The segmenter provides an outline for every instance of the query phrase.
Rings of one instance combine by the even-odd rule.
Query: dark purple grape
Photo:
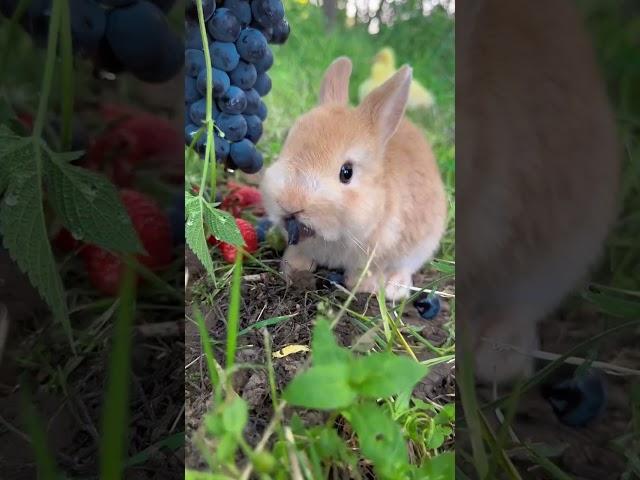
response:
[[[196,81],[193,77],[185,76],[185,90],[184,94],[186,103],[190,104],[202,97],[201,96],[198,91],[196,85]]]
[[[254,19],[261,25],[265,27],[273,26],[284,17],[284,6],[280,0],[253,0],[251,3],[252,14]]]
[[[197,136],[196,146],[193,147],[198,148],[202,146],[206,140],[206,133],[203,128],[190,123],[185,126],[184,132],[185,134],[185,144],[190,147]]]
[[[259,61],[266,55],[266,51],[268,48],[267,42],[263,34],[255,28],[247,28],[242,30],[236,42],[237,51],[244,60],[251,63]]]
[[[221,138],[217,132],[214,136],[214,142],[216,161],[219,162],[224,162],[228,158],[230,151],[230,146],[231,146],[230,142],[223,138]]]
[[[272,83],[270,78],[267,73],[262,73],[257,76],[256,81],[254,85],[254,89],[263,97],[267,95],[270,91],[272,87]]]
[[[240,60],[240,56],[234,43],[222,42],[214,41],[210,46],[210,53],[213,64],[214,67],[224,71],[229,72],[236,68]]]
[[[272,26],[270,26],[266,27],[261,25],[261,24],[254,20],[251,24],[250,26],[260,31],[264,36],[268,43],[270,43],[273,34],[273,30]]]
[[[216,126],[224,133],[226,141],[233,142],[241,140],[245,137],[247,129],[246,121],[242,115],[238,114],[228,114],[223,112],[217,117]]]
[[[274,60],[273,54],[271,48],[267,47],[267,49],[263,58],[253,64],[258,74],[263,73],[267,71],[272,67]]]
[[[126,6],[136,2],[138,0],[100,0],[100,3],[105,6],[109,7],[118,8]]]
[[[192,49],[203,50],[202,37],[201,33],[197,24],[188,24],[185,28],[185,49]]]
[[[213,96],[217,98],[223,94],[230,86],[230,80],[227,72],[214,68],[212,69],[213,75]],[[206,95],[206,69],[203,69],[198,76],[197,81],[197,90],[202,96]]]
[[[189,109],[189,117],[195,126],[201,126],[206,117],[206,99],[202,98],[192,103]]]
[[[205,69],[205,59],[203,51],[198,49],[186,49],[185,52],[185,74],[192,77],[198,77],[198,74]]]
[[[154,67],[154,65],[163,61],[164,49],[172,33],[164,13],[152,3],[144,1],[135,3],[123,8],[116,8],[109,11],[107,18],[106,37],[116,57],[129,69],[143,71]]]
[[[268,110],[266,104],[262,101],[260,101],[260,104],[258,110],[256,114],[263,122],[265,121],[268,115]]]
[[[150,0],[164,12],[167,13],[172,9],[176,2],[175,0]]]
[[[256,149],[255,153],[253,156],[251,165],[243,170],[246,174],[253,174],[257,173],[262,169],[263,165],[263,156],[261,152]]]
[[[250,169],[254,160],[254,156],[258,154],[255,146],[249,139],[244,139],[240,141],[232,143],[230,147],[230,156],[236,166],[241,170]]]
[[[71,32],[74,51],[86,56],[94,53],[98,50],[101,41],[104,36],[106,28],[106,17],[105,10],[92,0],[70,0],[70,14]]]
[[[143,68],[132,67],[131,70],[134,75],[140,79],[147,82],[163,82],[167,81],[176,75],[181,69],[184,64],[184,49],[182,41],[173,31],[169,31],[164,43],[158,48],[163,52],[160,61],[150,66]]]
[[[223,113],[234,114],[239,114],[243,112],[246,106],[246,97],[243,90],[235,86],[230,86],[217,101],[218,106]]]
[[[290,25],[286,19],[282,19],[273,26],[273,32],[271,38],[271,43],[276,44],[284,44],[287,40],[289,36],[290,32]]]
[[[231,72],[230,71],[229,77],[233,85],[237,86],[244,90],[252,88],[257,78],[257,74],[256,67],[252,64],[242,61],[240,61],[237,67]]]
[[[243,91],[247,100],[247,104],[243,113],[250,115],[254,115],[258,113],[261,101],[260,95],[256,91],[254,88]]]
[[[233,13],[228,8],[218,8],[207,23],[207,29],[210,35],[216,40],[222,42],[235,42],[241,30],[241,26],[239,21]]]
[[[244,0],[224,0],[224,7],[230,10],[236,17],[240,23],[242,27],[246,27],[250,24],[252,19],[251,6],[249,2]]]
[[[258,116],[254,115],[244,115],[245,120],[247,124],[247,129],[246,138],[250,140],[252,143],[257,144],[262,135],[263,130],[262,122]]]
[[[193,23],[197,25],[199,21],[198,17],[197,4],[197,0],[187,0],[187,5],[185,11],[185,20],[190,23]],[[212,16],[216,9],[216,0],[202,0],[202,4],[205,23]]]

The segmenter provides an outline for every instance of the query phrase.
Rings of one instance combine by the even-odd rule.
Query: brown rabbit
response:
[[[287,230],[289,245],[283,257],[283,270],[287,276],[294,271],[312,271],[317,265],[345,269],[347,286],[353,288],[372,254],[371,268],[358,290],[374,293],[383,284],[387,299],[398,299],[407,296],[412,286],[412,276],[434,253],[444,232],[446,216],[446,200],[442,181],[431,149],[420,130],[404,117],[412,75],[411,69],[406,65],[385,83],[373,91],[355,108],[348,106],[348,88],[352,65],[348,58],[340,57],[330,65],[321,84],[319,105],[298,119],[291,129],[278,160],[266,170],[262,183],[264,204],[269,217]]]
[[[457,100],[457,273],[457,321],[471,340],[479,380],[501,381],[532,373],[532,358],[495,345],[505,344],[529,351],[538,347],[537,322],[550,313],[587,273],[600,254],[603,242],[615,218],[619,171],[619,160],[614,121],[587,37],[570,1],[481,0],[457,16]]]

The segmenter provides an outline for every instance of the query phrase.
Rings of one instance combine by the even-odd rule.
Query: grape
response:
[[[254,115],[244,115],[245,120],[247,124],[247,129],[246,138],[255,144],[257,144],[263,133],[263,129],[262,122],[258,116]]]
[[[230,114],[222,112],[218,117],[216,125],[225,135],[225,139],[231,142],[237,142],[245,137],[247,130],[247,126],[246,121],[242,115],[238,114]]]
[[[75,49],[80,53],[84,55],[92,54],[98,50],[101,40],[105,33],[106,27],[106,17],[105,10],[92,0],[70,0],[70,15],[72,42]]]
[[[268,43],[272,41],[271,40],[273,33],[273,27],[271,26],[266,26],[268,27],[263,26],[259,23],[257,21],[253,21],[250,26],[260,31],[264,36]]]
[[[272,51],[268,46],[264,57],[260,60],[254,63],[255,68],[258,74],[263,73],[267,71],[272,67],[274,59]]]
[[[290,32],[290,25],[286,19],[282,19],[276,23],[273,27],[273,31],[272,35],[271,42],[275,44],[284,44],[287,40],[289,36]]]
[[[117,8],[129,5],[135,2],[137,0],[100,0],[100,3],[106,6],[111,7]]]
[[[144,1],[135,3],[125,7],[110,10],[107,18],[106,37],[117,59],[130,69],[143,70],[153,67],[156,63],[161,62],[167,40],[171,33],[167,20],[162,11],[152,3]]]
[[[165,46],[161,47],[163,54],[160,61],[154,64],[150,67],[140,69],[132,67],[131,70],[134,75],[143,81],[152,82],[163,82],[168,80],[174,76],[184,64],[184,51],[181,39],[173,32],[169,31]]]
[[[238,65],[229,75],[231,82],[235,85],[245,90],[251,88],[254,84],[257,78],[257,74],[256,67],[252,64],[240,61]]]
[[[243,171],[246,169],[251,168],[254,156],[258,153],[255,146],[251,141],[247,139],[240,140],[242,141],[232,143],[230,147],[230,156],[236,166]]]
[[[267,42],[263,34],[255,28],[247,28],[242,30],[236,42],[236,45],[238,52],[242,58],[248,62],[255,62],[261,60],[266,55],[266,51],[268,48]]]
[[[175,0],[150,0],[157,6],[165,13],[168,13],[173,7],[175,3]]]
[[[262,73],[257,76],[256,81],[254,85],[254,89],[262,96],[266,96],[270,92],[272,85],[270,77],[266,73]]]
[[[227,73],[219,69],[213,68],[213,97],[220,97],[230,86],[230,80]],[[198,76],[197,81],[197,90],[202,96],[206,95],[206,78],[207,74],[206,69],[203,69]]]
[[[185,12],[185,18],[188,22],[193,23],[197,26],[199,21],[198,18],[197,4],[197,0],[187,0],[187,4]],[[213,15],[216,9],[216,0],[202,0],[202,5],[204,17],[205,22]]]
[[[233,13],[240,23],[243,28],[248,26],[251,22],[252,18],[251,6],[249,2],[244,0],[224,0],[224,7],[228,9]]]
[[[185,102],[189,104],[199,99],[201,95],[199,93],[196,87],[196,81],[193,77],[185,76],[185,93],[184,91],[185,98]]]
[[[218,101],[218,106],[223,113],[234,114],[239,114],[243,112],[246,106],[246,97],[243,90],[235,86],[231,86],[223,94]]]
[[[194,49],[203,50],[202,39],[201,33],[197,24],[188,24],[185,29],[185,49]]]
[[[252,13],[255,20],[264,27],[267,27],[275,25],[275,23],[284,18],[284,6],[280,0],[252,0],[251,5]]]
[[[223,42],[235,42],[240,33],[241,27],[240,23],[233,13],[228,8],[219,8],[216,11],[208,22],[207,27],[210,35],[216,40]]]
[[[256,114],[262,121],[265,121],[268,115],[268,110],[266,104],[262,101],[261,100],[258,110]]]
[[[189,117],[194,124],[198,126],[202,124],[205,119],[206,115],[206,101],[203,97],[191,104],[189,111]]]
[[[200,130],[201,127],[190,123],[185,126],[184,132],[185,134],[185,143],[190,146],[193,141]],[[206,132],[202,131],[196,143],[196,147],[201,147],[204,143],[205,138],[206,140]]]
[[[227,140],[222,138],[216,133],[214,137],[214,142],[216,161],[219,162],[223,162],[229,156],[231,144]]]
[[[214,41],[210,46],[210,53],[214,67],[224,71],[229,72],[236,68],[240,60],[240,56],[236,48],[235,44],[231,43]]]
[[[243,113],[250,115],[257,114],[261,101],[260,96],[254,88],[244,91],[247,100],[247,104]]]
[[[198,74],[205,69],[205,59],[204,54],[202,50],[194,49],[186,49],[185,52],[185,71],[186,75],[193,77],[198,77]]]
[[[256,149],[255,153],[253,156],[251,165],[247,168],[244,169],[244,172],[248,174],[253,174],[258,173],[261,169],[263,165],[263,157],[261,152]]]

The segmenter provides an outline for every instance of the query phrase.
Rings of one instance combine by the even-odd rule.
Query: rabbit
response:
[[[602,253],[604,241],[616,218],[620,168],[620,158],[615,122],[590,44],[572,1],[480,0],[457,16],[456,127],[456,256],[456,319],[473,357],[477,383],[502,384],[533,375],[534,362],[530,352],[539,349],[538,326],[587,275]],[[517,353],[512,347],[530,354]]]
[[[354,109],[348,105],[348,93],[352,64],[348,57],[338,57],[328,68],[321,83],[318,106],[297,119],[289,132],[278,159],[266,169],[261,184],[264,206],[269,218],[285,230],[289,244],[282,258],[282,270],[288,279],[296,271],[314,271],[317,266],[344,269],[346,286],[353,290],[362,275],[357,291],[377,293],[382,285],[386,299],[397,300],[408,297],[413,286],[412,275],[428,261],[437,249],[444,232],[447,215],[446,193],[432,150],[420,130],[404,117],[413,70],[405,65],[383,84],[373,91]],[[364,269],[370,259],[370,268]]]

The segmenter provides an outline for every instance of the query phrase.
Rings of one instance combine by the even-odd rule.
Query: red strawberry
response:
[[[239,217],[244,209],[252,207],[259,209],[262,207],[262,203],[261,192],[255,187],[240,185],[233,182],[229,182],[230,192],[222,201],[221,208],[230,212],[236,217]]]
[[[70,252],[76,249],[80,246],[81,242],[75,238],[73,236],[66,228],[61,228],[57,234],[53,237],[52,244],[58,249],[63,252]]]
[[[258,248],[258,237],[254,227],[250,222],[240,218],[236,218],[235,220],[245,243],[244,250],[249,253],[255,252]],[[237,247],[224,242],[220,242],[218,247],[225,261],[232,264],[235,261],[237,253]]]
[[[120,194],[125,207],[131,219],[133,225],[147,254],[140,254],[137,258],[140,263],[151,270],[157,270],[171,263],[172,251],[171,229],[169,221],[163,210],[149,197],[141,193],[129,190],[122,190]],[[124,264],[118,256],[94,245],[88,245],[83,249],[82,254],[90,281],[96,289],[107,295],[117,295],[123,272]]]

